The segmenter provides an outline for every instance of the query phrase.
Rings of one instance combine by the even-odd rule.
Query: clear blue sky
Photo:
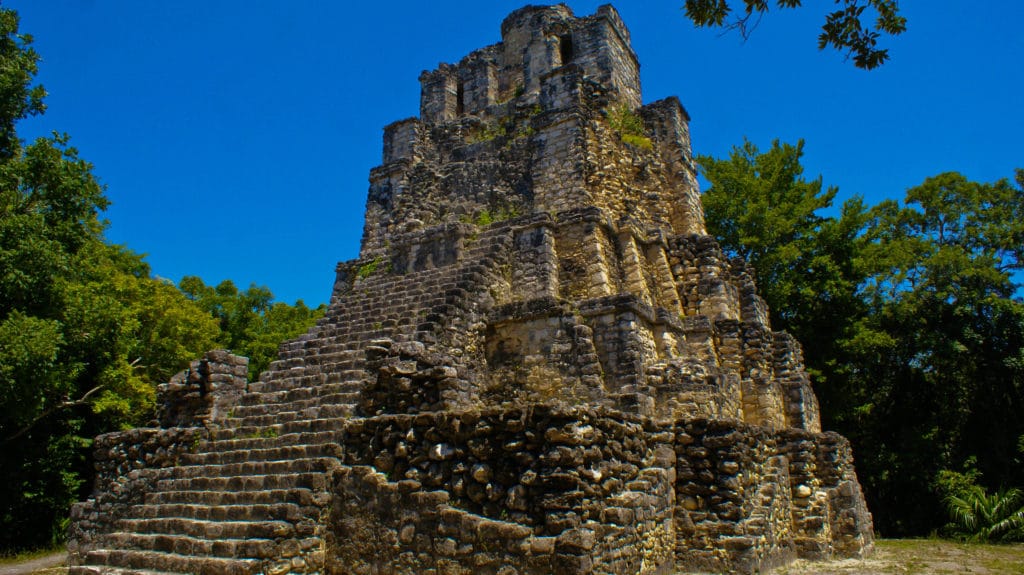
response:
[[[336,262],[357,256],[369,169],[380,162],[382,126],[418,114],[418,73],[500,40],[499,24],[520,2],[346,2],[322,0],[265,1],[9,0],[3,4],[22,13],[22,30],[34,35],[42,61],[38,79],[49,91],[47,115],[22,124],[22,137],[58,130],[68,134],[106,186],[110,200],[108,238],[145,254],[155,274],[176,281],[183,275],[198,275],[210,284],[230,278],[240,286],[267,285],[281,301],[326,302]],[[833,51],[818,52],[815,41],[828,1],[809,0],[807,8],[768,15],[746,44],[735,35],[696,29],[682,16],[682,0],[615,3],[631,32],[641,66],[645,103],[676,94],[691,113],[695,152],[723,157],[746,136],[764,149],[773,139],[806,140],[806,172],[840,188],[840,198],[861,193],[870,203],[898,197],[928,176],[953,169],[982,182],[1011,176],[1024,162],[1024,79],[1024,1],[902,0],[909,30],[889,44],[893,61],[873,72],[859,71]],[[568,2],[578,16],[591,14],[600,2]]]

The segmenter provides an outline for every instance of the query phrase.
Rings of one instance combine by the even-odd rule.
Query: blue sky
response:
[[[176,281],[183,275],[198,275],[210,284],[230,278],[240,286],[267,285],[281,301],[326,302],[336,262],[357,256],[369,169],[380,162],[382,126],[418,114],[418,73],[500,40],[500,23],[519,1],[346,3],[323,0],[228,0],[157,2],[118,0],[9,0],[3,5],[20,11],[23,31],[33,34],[42,60],[38,79],[49,91],[47,115],[23,122],[22,137],[65,131],[105,185],[110,199],[108,238],[145,254],[155,274]],[[858,193],[871,202],[898,197],[928,176],[953,169],[982,182],[1011,176],[1024,162],[1024,78],[1024,1],[904,0],[899,5],[909,20],[907,33],[887,42],[893,60],[872,73],[858,70],[833,51],[818,52],[815,39],[829,2],[809,1],[806,9],[769,14],[745,44],[737,35],[693,28],[676,1],[615,3],[630,30],[640,62],[645,103],[677,94],[690,113],[695,152],[723,157],[746,137],[764,149],[774,140],[806,140],[804,165],[808,175],[839,187],[841,199]],[[578,16],[591,14],[601,2],[568,2]]]

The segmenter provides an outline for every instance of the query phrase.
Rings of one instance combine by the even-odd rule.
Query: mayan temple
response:
[[[371,170],[360,258],[339,264],[328,313],[310,332],[281,346],[279,358],[256,382],[246,382],[247,359],[213,350],[158,390],[159,418],[149,427],[100,436],[95,443],[97,476],[93,497],[73,508],[70,538],[71,573],[519,575],[762,572],[796,559],[860,556],[872,549],[872,527],[845,438],[820,430],[819,411],[796,340],[770,328],[767,310],[745,262],[727,258],[705,228],[685,110],[676,97],[642,105],[637,61],[627,28],[610,5],[584,18],[559,5],[516,10],[501,24],[501,41],[422,74],[420,115],[384,127],[382,165]]]

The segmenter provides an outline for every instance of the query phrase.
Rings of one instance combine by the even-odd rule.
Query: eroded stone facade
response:
[[[372,170],[360,259],[339,264],[329,312],[310,332],[282,346],[280,357],[256,382],[244,383],[245,359],[214,351],[160,390],[159,426],[99,437],[95,497],[75,507],[69,548],[77,573],[162,573],[665,574],[680,572],[760,572],[798,557],[858,556],[872,547],[872,527],[844,438],[821,431],[818,407],[795,340],[771,328],[751,271],[742,261],[728,260],[704,227],[685,110],[675,97],[642,106],[637,63],[626,27],[610,5],[579,19],[561,5],[518,9],[501,24],[502,41],[421,75],[421,115],[385,127],[383,165]],[[642,134],[625,134],[612,120],[617,113],[643,124]]]

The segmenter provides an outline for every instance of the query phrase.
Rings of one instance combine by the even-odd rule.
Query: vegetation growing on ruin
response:
[[[647,150],[652,149],[653,145],[651,139],[645,135],[645,129],[642,117],[625,104],[619,104],[606,110],[606,116],[611,127],[623,142],[631,146]]]
[[[502,118],[493,118],[485,122],[478,128],[470,132],[467,140],[469,144],[484,142],[489,142],[499,139],[515,140],[521,138],[529,137],[535,134],[535,129],[526,122],[517,122],[516,118],[511,116]],[[531,116],[539,112],[539,105],[529,110]]]
[[[379,271],[384,272],[389,271],[390,263],[385,263],[384,258],[380,256],[359,266],[356,271],[356,277],[359,279],[365,279],[375,274]]]

